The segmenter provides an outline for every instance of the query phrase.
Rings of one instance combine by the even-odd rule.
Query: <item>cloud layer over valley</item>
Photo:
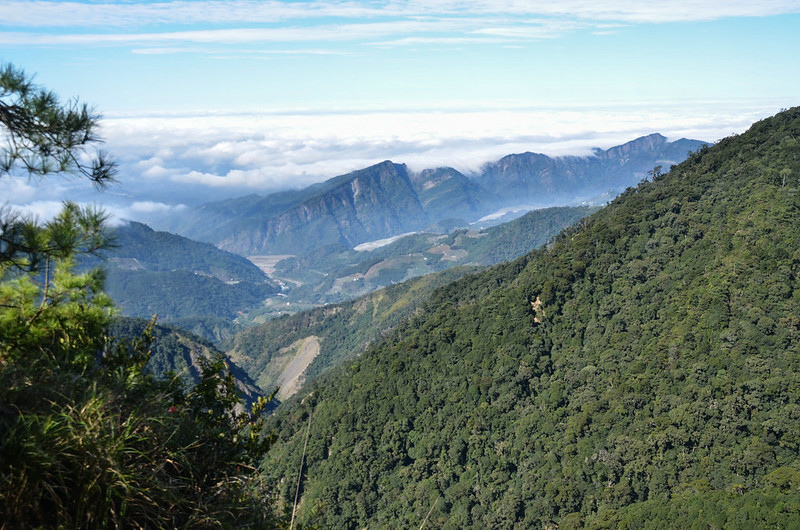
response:
[[[421,109],[327,112],[295,112],[130,116],[118,115],[105,118],[103,125],[106,146],[120,161],[120,181],[100,195],[86,182],[68,179],[53,179],[40,183],[15,179],[0,180],[0,192],[12,203],[43,215],[65,197],[83,202],[103,202],[118,216],[149,220],[182,205],[192,205],[250,193],[266,194],[287,189],[296,189],[388,159],[408,165],[413,171],[449,165],[467,174],[478,171],[483,164],[511,153],[530,151],[552,155],[589,155],[593,147],[607,148],[655,131],[674,139],[682,137],[711,141],[742,131],[748,124],[777,110],[769,106],[752,106],[744,113],[726,114],[726,102],[686,102],[655,107],[580,108],[550,109],[510,108],[503,110]]]

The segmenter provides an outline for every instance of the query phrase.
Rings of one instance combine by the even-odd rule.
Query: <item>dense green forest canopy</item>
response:
[[[424,311],[358,359],[322,377],[274,416],[272,425],[280,438],[264,465],[285,499],[291,499],[307,422],[312,415],[299,519],[329,527],[418,527],[424,519],[430,527],[667,527],[676,525],[739,528],[800,526],[800,205],[800,107],[754,124],[749,131],[698,151],[685,162],[624,193],[610,205],[561,234],[553,243],[514,262],[465,278],[432,294]]]

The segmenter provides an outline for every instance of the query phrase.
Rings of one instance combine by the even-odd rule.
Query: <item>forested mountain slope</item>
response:
[[[360,358],[319,379],[312,388],[278,410],[272,424],[280,437],[264,466],[288,503],[293,497],[309,413],[312,418],[302,482],[301,520],[335,528],[418,527],[426,519],[430,528],[593,527],[694,525],[735,528],[800,527],[800,143],[800,109],[794,108],[754,125],[748,132],[698,152],[667,174],[625,192],[612,204],[562,234],[552,245],[518,260],[459,281],[434,293],[418,316]]]
[[[264,273],[246,258],[219,249],[210,244],[194,241],[172,233],[154,230],[144,224],[136,222],[129,222],[115,228],[113,232],[115,246],[108,260],[120,268],[132,270],[164,271],[187,270],[226,282],[243,282],[262,283],[268,280]]]
[[[476,269],[460,267],[431,274],[380,290],[351,301],[320,307],[271,320],[263,324],[243,329],[222,344],[223,349],[267,391],[271,392],[281,386],[278,398],[283,399],[292,395],[308,381],[312,380],[331,368],[359,355],[371,344],[381,339],[416,310],[420,301],[425,299],[432,291]]]
[[[168,232],[156,231],[141,223],[131,222],[115,228],[112,233],[116,247],[108,250],[103,261],[96,258],[84,259],[86,267],[102,266],[106,271],[105,288],[125,316],[149,319],[158,314],[160,322],[170,322],[190,330],[207,338],[216,340],[233,327],[233,320],[241,313],[260,305],[266,298],[280,291],[280,287],[246,258],[219,249],[208,243],[197,242]]]

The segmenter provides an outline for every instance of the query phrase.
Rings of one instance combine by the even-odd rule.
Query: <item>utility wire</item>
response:
[[[437,497],[436,501],[434,503],[423,521],[420,527],[420,530],[422,530],[431,514],[435,507],[438,502],[439,498]]]
[[[290,524],[290,530],[293,530],[293,526],[295,518],[296,509],[298,502],[300,487],[301,482],[305,456],[309,437],[312,415],[312,411],[309,411],[309,415],[306,435],[301,459],[300,468],[298,475],[298,478],[291,519]]]

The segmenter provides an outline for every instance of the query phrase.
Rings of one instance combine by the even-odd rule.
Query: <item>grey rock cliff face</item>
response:
[[[221,240],[218,246],[234,252],[253,253],[263,252],[268,253],[308,251],[318,245],[319,241],[338,242],[351,246],[372,239],[387,237],[396,233],[418,229],[428,224],[428,218],[412,185],[405,165],[386,162],[347,175],[320,193],[309,198],[300,204],[263,220],[249,230],[239,231]]]

